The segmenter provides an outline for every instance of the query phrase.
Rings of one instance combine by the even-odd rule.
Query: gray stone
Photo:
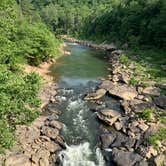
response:
[[[102,143],[102,147],[103,149],[108,148],[109,148],[109,147],[113,142],[115,140],[116,136],[115,134],[102,134],[100,137]]]
[[[121,115],[120,113],[114,110],[110,109],[105,109],[101,110],[101,111],[97,113],[97,117],[101,120],[110,125],[114,124]]]
[[[112,152],[113,161],[119,166],[133,166],[138,162],[142,161],[143,159],[139,154],[132,152],[128,152],[121,150],[116,149],[118,148],[114,148]]]
[[[84,99],[85,100],[97,100],[101,98],[105,95],[106,91],[105,89],[100,89],[95,92],[87,95]]]
[[[111,81],[107,80],[105,80],[105,82],[104,80],[100,86],[101,89],[104,89],[108,91],[109,90],[114,87],[113,83]]]
[[[59,130],[55,128],[44,126],[43,126],[41,130],[41,132],[44,136],[45,135],[50,138],[55,139],[59,134]]]
[[[111,146],[112,147],[121,147],[132,148],[133,147],[135,143],[135,139],[133,138],[131,138],[119,132],[116,134],[116,139],[115,140]]]
[[[124,100],[132,100],[138,95],[136,89],[134,87],[130,87],[126,85],[118,85],[114,86],[114,88],[110,89],[109,92],[111,95],[118,97]]]
[[[161,89],[157,87],[149,87],[145,88],[142,92],[144,94],[152,95],[157,96],[159,96],[161,92]]]
[[[63,128],[63,123],[60,122],[55,120],[53,120],[49,122],[49,125],[52,127],[59,129],[59,130]]]
[[[166,109],[166,96],[160,96],[154,99],[154,103],[161,108]]]

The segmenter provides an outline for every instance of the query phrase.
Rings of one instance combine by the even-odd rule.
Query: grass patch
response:
[[[134,86],[138,85],[139,81],[137,80],[133,77],[132,77],[129,82],[130,84]]]
[[[143,112],[138,114],[138,118],[141,118],[148,121],[151,121],[151,118],[153,110],[149,109],[145,109]]]
[[[120,58],[120,62],[125,65],[127,66],[129,63],[129,58],[124,54],[122,54]]]
[[[148,49],[149,48],[143,48],[145,49],[131,50],[127,51],[127,54],[130,59],[135,62],[136,66],[135,73],[136,74],[140,76],[142,76],[142,80],[153,80],[159,83],[166,83],[166,71],[163,70],[162,65],[166,65],[165,50],[152,48]],[[137,58],[135,58],[135,56],[132,55],[136,55]]]
[[[166,128],[161,128],[157,133],[149,138],[149,142],[157,149],[158,149],[158,146],[157,141],[162,141],[166,139]]]

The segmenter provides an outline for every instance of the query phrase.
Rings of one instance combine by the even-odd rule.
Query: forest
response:
[[[17,124],[30,124],[39,114],[37,110],[40,104],[40,101],[37,96],[38,92],[39,92],[41,79],[37,74],[33,73],[25,75],[23,67],[23,64],[28,64],[36,66],[58,55],[61,41],[58,35],[66,35],[81,39],[91,40],[100,43],[107,43],[114,42],[120,44],[128,43],[131,48],[136,46],[139,48],[143,46],[146,46],[151,49],[156,48],[163,50],[166,45],[166,0],[81,0],[1,0],[0,5],[0,134],[0,150],[3,151],[4,149],[12,147],[15,142],[15,136],[14,134]]]

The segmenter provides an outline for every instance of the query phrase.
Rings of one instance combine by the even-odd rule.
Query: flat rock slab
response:
[[[101,120],[108,124],[109,125],[111,125],[115,123],[120,116],[121,118],[121,114],[118,112],[114,110],[110,109],[102,109],[104,110],[99,110],[101,111],[97,113],[97,117]]]
[[[99,87],[102,89],[104,89],[108,91],[113,88],[114,88],[114,84],[110,81],[108,80],[104,80],[106,81],[103,81],[101,85]]]
[[[144,94],[152,95],[157,96],[159,96],[161,92],[161,89],[157,87],[149,87],[145,88],[142,92]]]
[[[117,111],[112,109],[106,108],[107,109],[100,110],[100,113],[105,116],[110,117],[114,117],[122,115]]]
[[[85,100],[97,100],[101,98],[106,94],[106,90],[104,89],[98,89],[96,92],[88,94],[84,99]]]
[[[31,166],[31,161],[30,163],[29,157],[26,156],[26,155],[20,154],[22,155],[14,155],[10,156],[6,159],[5,164],[7,166]]]
[[[120,98],[124,100],[133,100],[138,94],[136,90],[136,88],[125,85],[114,85],[114,86],[113,88],[109,90],[109,94]]]
[[[132,111],[137,113],[141,113],[146,109],[152,109],[156,106],[154,104],[150,102],[146,102],[138,99],[132,99],[134,100],[126,101],[121,102],[121,105],[124,109],[126,114],[127,113],[128,113]]]

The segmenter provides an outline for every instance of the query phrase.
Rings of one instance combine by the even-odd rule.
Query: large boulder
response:
[[[109,90],[109,94],[120,98],[124,100],[133,100],[138,94],[135,88],[133,87],[132,87],[125,85],[117,85],[115,86],[111,89]]]
[[[114,148],[112,152],[113,161],[119,166],[135,166],[136,164],[140,166],[142,165],[138,164],[141,162],[142,163],[143,161],[144,165],[144,166],[148,166],[148,163],[145,161],[143,159],[139,154],[132,152],[131,152],[120,150],[116,148]]]
[[[122,147],[131,148],[135,145],[135,141],[137,141],[133,138],[131,138],[127,136],[126,135],[119,132],[117,132],[116,137],[116,138],[112,144],[111,146],[112,148],[115,147]]]
[[[165,109],[166,109],[166,96],[160,96],[154,99],[154,103],[159,107]]]
[[[112,134],[105,133],[107,134],[102,134],[100,137],[102,145],[103,150],[104,149],[107,148],[111,147],[110,146],[114,141],[116,137],[116,134],[114,134],[110,133]]]
[[[109,90],[113,88],[114,86],[112,82],[108,80],[105,80],[105,82],[104,80],[100,86],[101,89],[104,89],[108,91]]]
[[[108,125],[112,125],[116,122],[119,117],[121,117],[121,114],[118,112],[114,110],[110,109],[104,109],[102,110],[97,113],[97,117],[101,120],[108,124]]]
[[[123,101],[122,100],[121,105],[124,109],[126,115],[127,114],[131,112],[132,111],[137,113],[141,113],[146,109],[153,109],[155,105],[151,102],[147,102],[137,99],[132,99],[134,100],[127,101]]]
[[[86,100],[97,100],[101,98],[106,94],[106,90],[104,89],[98,89],[96,92],[89,94],[83,99]]]

